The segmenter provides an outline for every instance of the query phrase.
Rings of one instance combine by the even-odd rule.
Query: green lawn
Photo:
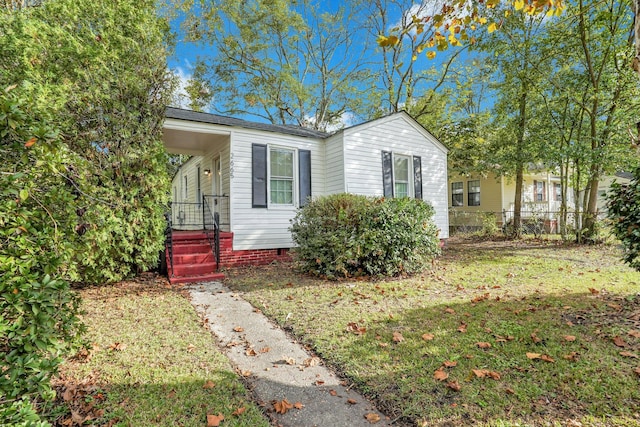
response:
[[[279,324],[290,330],[372,399],[394,419],[409,425],[447,425],[474,424],[504,426],[513,425],[640,425],[640,274],[622,265],[616,246],[573,246],[556,241],[478,242],[452,241],[430,271],[415,277],[386,281],[352,281],[330,282],[295,274],[288,264],[228,271],[228,284]]]
[[[259,408],[252,403],[248,394],[226,359],[216,348],[211,334],[203,326],[185,295],[167,285],[166,280],[149,275],[143,275],[135,281],[106,286],[87,288],[79,291],[83,299],[84,321],[88,327],[87,339],[92,348],[90,352],[63,365],[57,385],[60,415],[56,425],[67,425],[72,419],[77,426],[83,421],[89,425],[128,426],[207,426],[207,415],[224,415],[224,426],[269,426]]]

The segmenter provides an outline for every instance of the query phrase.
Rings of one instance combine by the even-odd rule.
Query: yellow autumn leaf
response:
[[[434,51],[428,51],[426,55],[428,59],[434,59],[436,55],[436,52]]]
[[[524,0],[517,0],[514,2],[514,6],[515,10],[519,10],[518,11],[524,8]]]
[[[493,32],[497,29],[497,27],[496,23],[492,23],[488,26],[487,30],[489,34]]]

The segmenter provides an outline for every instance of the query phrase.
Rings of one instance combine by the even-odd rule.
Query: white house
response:
[[[172,198],[174,207],[172,215],[173,226],[195,229],[199,220],[189,221],[189,207],[194,218],[201,214],[201,202],[220,215],[221,228],[232,241],[231,245],[236,258],[255,254],[261,251],[286,250],[294,245],[288,227],[298,208],[309,198],[344,192],[375,196],[398,197],[405,196],[419,198],[431,203],[435,209],[435,220],[442,240],[448,238],[447,148],[404,111],[329,134],[295,126],[267,124],[168,107],[164,126],[164,142],[169,153],[193,155],[178,171],[172,181]],[[211,200],[202,202],[203,194]]]

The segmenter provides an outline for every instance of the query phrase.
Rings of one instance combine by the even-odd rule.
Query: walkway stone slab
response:
[[[233,292],[217,281],[191,285],[189,289],[193,306],[206,322],[230,360],[241,375],[245,376],[258,402],[264,404],[275,423],[284,427],[331,427],[384,426],[389,425],[389,419],[376,410],[372,404],[361,395],[343,385],[341,380],[278,327],[273,324],[260,312],[243,299],[239,293]],[[292,408],[284,414],[275,413],[273,402],[284,399],[292,404],[301,403],[302,408]],[[373,423],[366,419],[367,415],[374,420],[379,417],[380,421]]]

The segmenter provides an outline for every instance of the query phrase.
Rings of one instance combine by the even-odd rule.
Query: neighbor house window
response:
[[[473,180],[467,182],[468,188],[468,206],[480,206],[480,180]]]
[[[420,156],[413,156],[382,151],[382,167],[383,189],[384,197],[414,197],[418,199],[423,199],[422,172],[422,164]]]
[[[393,170],[394,182],[394,191],[395,197],[409,197],[410,195],[409,166],[410,158],[406,156],[395,155],[394,158],[394,166]]]
[[[546,200],[545,193],[545,182],[543,181],[534,181],[534,201],[539,202],[545,201]]]
[[[293,204],[294,170],[294,151],[292,150],[277,148],[270,149],[270,202],[273,204],[285,204],[289,205]]]
[[[463,186],[463,182],[453,182],[452,185],[452,206],[464,206],[463,196],[464,196]]]
[[[555,201],[562,201],[562,187],[560,183],[554,183],[554,197]]]

